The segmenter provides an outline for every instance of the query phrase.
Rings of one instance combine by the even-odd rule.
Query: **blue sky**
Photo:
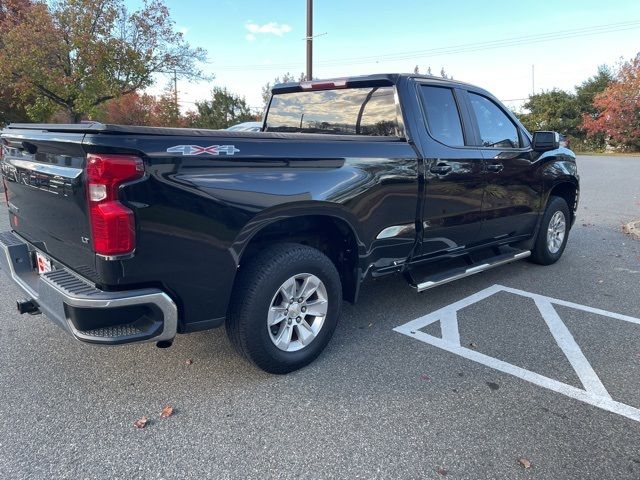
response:
[[[406,0],[402,1],[314,0],[314,34],[327,33],[314,41],[314,77],[345,76],[378,72],[412,71],[417,64],[423,73],[429,65],[436,74],[442,67],[455,78],[485,87],[501,99],[508,100],[524,98],[532,91],[531,66],[535,64],[535,91],[557,88],[568,89],[594,73],[599,64],[615,64],[621,57],[629,58],[640,50],[640,2],[623,0],[613,1],[495,1],[491,2]],[[250,105],[260,107],[260,87],[275,77],[288,71],[297,74],[304,70],[305,60],[306,0],[261,1],[257,0],[166,0],[177,26],[185,32],[185,37],[192,45],[207,48],[210,61],[204,68],[217,77],[212,83],[191,84],[179,83],[180,97],[185,109],[195,100],[205,98],[212,85],[222,85],[246,97]],[[473,52],[468,45],[571,30],[584,29],[578,37],[568,38],[562,33],[552,40],[532,43],[529,39],[521,39],[520,44],[497,48],[487,48],[482,44]],[[427,52],[438,48],[447,48],[449,53]],[[139,0],[128,0],[128,6],[135,8]],[[453,53],[449,47],[467,45]],[[516,100],[508,103],[516,107],[523,102]],[[624,26],[614,24],[638,21]]]

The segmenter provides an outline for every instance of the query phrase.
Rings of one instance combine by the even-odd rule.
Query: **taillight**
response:
[[[98,155],[88,154],[87,159],[87,186],[90,221],[94,251],[98,254],[111,256],[131,253],[135,248],[135,224],[133,212],[118,200],[118,187],[124,183],[140,178],[144,175],[144,166],[142,160],[136,156],[126,155]]]

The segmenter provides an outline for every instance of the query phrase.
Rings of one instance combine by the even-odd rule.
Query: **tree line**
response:
[[[0,125],[22,121],[74,122],[92,120],[110,123],[207,128],[225,128],[236,123],[257,119],[260,112],[252,112],[245,99],[221,87],[213,88],[208,99],[197,102],[186,113],[180,109],[176,92],[169,86],[160,96],[144,93],[161,79],[198,81],[214,79],[202,71],[201,66],[208,56],[204,49],[191,46],[177,29],[163,0],[144,0],[140,9],[129,11],[122,0],[0,0]],[[555,130],[567,135],[577,150],[596,150],[608,147],[640,151],[640,53],[635,57],[612,68],[602,65],[595,75],[576,86],[574,92],[555,89],[531,95],[517,114],[529,130]],[[262,86],[263,103],[267,104],[273,84],[304,80],[306,76],[287,73]],[[440,76],[450,78],[442,67]]]
[[[570,137],[572,149],[581,150],[599,150],[609,148],[632,151],[640,151],[640,52],[634,58],[619,63],[616,67],[600,66],[596,74],[575,87],[575,92],[554,89],[533,95],[523,104],[524,111],[517,114],[523,123],[530,131],[541,130],[555,130]]]
[[[163,0],[145,0],[139,10],[129,11],[122,0],[59,0],[55,2],[40,0],[0,0],[0,125],[23,121],[76,122],[86,120],[158,126],[185,126],[207,128],[221,128],[255,118],[244,99],[223,88],[214,88],[209,99],[196,103],[194,108],[184,115],[181,111],[175,94],[168,87],[162,95],[154,96],[143,92],[163,78],[192,81],[214,79],[202,71],[201,66],[208,54],[204,49],[191,46],[177,29]]]

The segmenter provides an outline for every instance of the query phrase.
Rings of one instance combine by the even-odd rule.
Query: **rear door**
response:
[[[445,84],[418,83],[421,110],[427,134],[424,147],[425,191],[422,215],[422,243],[418,250],[418,255],[433,255],[460,250],[476,241],[481,227],[484,186],[484,160],[481,150],[473,146],[474,137],[469,128],[468,112],[460,91]]]
[[[532,234],[535,228],[540,201],[541,182],[533,167],[534,159],[529,139],[503,106],[493,99],[479,92],[467,91],[469,109],[477,138],[476,143],[482,152],[486,167],[486,185],[482,211],[483,222],[478,241],[485,242]]]

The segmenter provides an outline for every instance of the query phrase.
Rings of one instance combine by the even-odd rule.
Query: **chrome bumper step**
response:
[[[35,248],[13,232],[0,232],[0,269],[20,288],[27,298],[18,302],[18,309],[25,313],[41,312],[79,340],[89,343],[111,345],[140,342],[169,342],[176,336],[178,319],[177,306],[167,294],[159,289],[149,288],[119,291],[105,291],[64,267],[39,275],[34,268],[32,257]]]

